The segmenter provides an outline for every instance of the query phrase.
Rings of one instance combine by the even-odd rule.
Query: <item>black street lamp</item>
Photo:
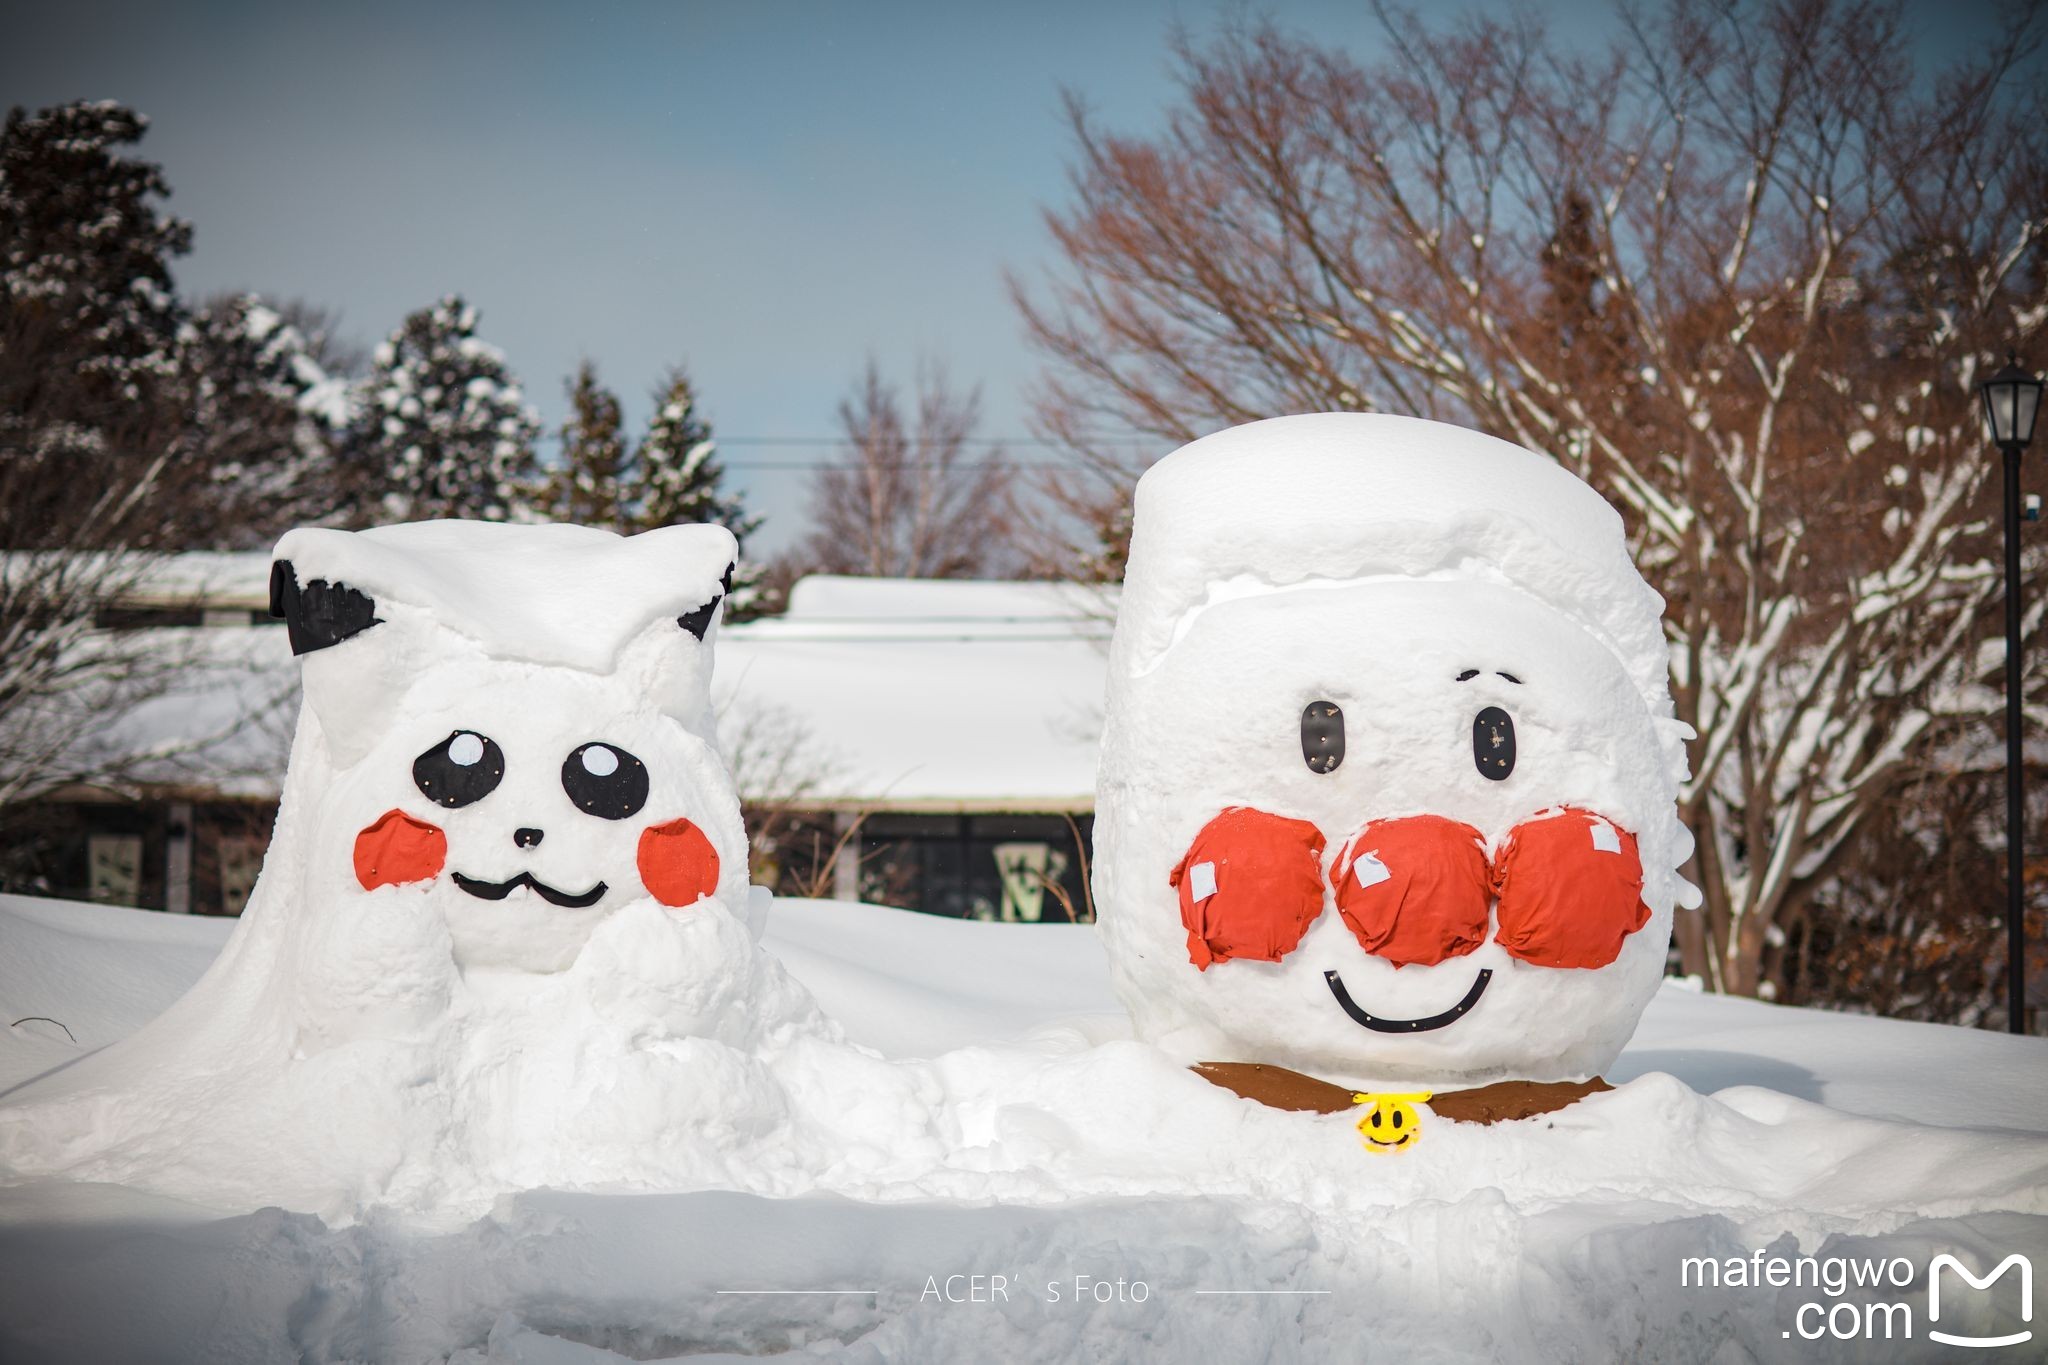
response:
[[[2014,1034],[2026,1032],[2023,831],[2022,681],[2019,530],[2021,510],[2020,465],[2022,455],[2032,438],[2044,381],[2021,369],[2010,352],[2007,366],[1979,384],[1992,441],[2003,453],[2004,477],[2007,778],[2008,833],[2009,1029]]]

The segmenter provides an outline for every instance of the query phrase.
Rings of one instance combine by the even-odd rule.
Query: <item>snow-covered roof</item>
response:
[[[124,594],[124,605],[140,605],[197,603],[213,608],[267,610],[269,601],[270,554],[260,552],[196,552],[153,557],[129,593]]]
[[[267,552],[189,552],[174,554],[134,554],[115,564],[102,554],[68,556],[82,577],[93,578],[104,569],[113,573],[119,588],[114,605],[129,608],[197,606],[216,609],[267,610],[271,558]],[[0,577],[36,572],[50,559],[41,553],[15,552],[0,554]]]
[[[941,811],[1091,811],[1112,596],[1069,584],[871,579],[820,576],[798,582],[786,616],[722,627],[716,638],[714,694],[745,797],[848,808]],[[121,742],[153,756],[141,779],[253,797],[276,796],[284,747],[275,729],[276,698],[293,693],[298,674],[281,627],[256,625],[151,632],[191,666],[179,685],[139,707],[112,727]],[[150,600],[267,608],[268,554],[174,556],[151,567]],[[238,726],[234,716],[245,706],[266,712],[264,726]]]
[[[199,789],[237,798],[270,799],[278,794],[297,712],[298,674],[285,632],[278,627],[153,628],[138,633],[165,664],[165,685],[105,729],[105,743],[140,757],[130,780],[148,786]]]
[[[127,673],[128,708],[81,734],[68,761],[73,770],[106,771],[102,763],[121,762],[120,778],[105,787],[87,786],[76,794],[90,796],[148,788],[189,798],[274,799],[278,796],[296,714],[299,676],[284,629],[243,625],[204,627],[152,627],[121,632],[116,657],[107,666]]]
[[[938,811],[1084,811],[1092,809],[1107,644],[1115,600],[1101,592],[1068,584],[875,579],[816,575],[797,583],[786,615],[727,627],[717,641],[714,692],[743,791],[752,796],[845,806]]]

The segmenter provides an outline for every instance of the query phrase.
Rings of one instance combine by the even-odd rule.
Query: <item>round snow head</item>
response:
[[[431,665],[407,693],[405,705],[362,759],[334,777],[317,816],[305,891],[307,909],[341,908],[366,896],[407,899],[436,911],[448,927],[455,964],[548,972],[567,968],[601,922],[624,904],[650,897],[679,911],[732,886],[746,868],[744,840],[735,826],[729,781],[706,741],[647,706],[629,684],[576,671],[481,659]]]
[[[1397,417],[1326,415],[1266,421],[1205,438],[1163,460],[1139,484],[1132,549],[1112,656],[1096,829],[1097,904],[1115,981],[1142,1034],[1195,1060],[1268,1061],[1354,1082],[1577,1078],[1598,1073],[1624,1044],[1660,975],[1690,841],[1675,815],[1684,733],[1670,718],[1658,600],[1629,564],[1618,518],[1590,488],[1535,453],[1458,428]]]
[[[745,845],[731,783],[709,740],[710,642],[735,547],[719,527],[675,527],[626,539],[589,528],[432,522],[362,532],[294,531],[279,544],[272,591],[303,665],[307,727],[287,781],[287,799],[307,820],[293,916],[299,968],[334,997],[407,979],[404,954],[454,965],[555,973],[571,965],[599,925],[630,902],[650,898],[681,913],[706,896],[738,904],[745,882]],[[394,928],[384,940],[362,932],[363,923],[382,915]]]

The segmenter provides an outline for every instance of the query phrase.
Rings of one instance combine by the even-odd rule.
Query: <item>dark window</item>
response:
[[[861,827],[861,895],[864,900],[952,917],[1002,921],[1063,923],[1090,919],[1089,902],[1082,871],[1083,853],[1092,854],[1092,816],[1077,816],[1072,824],[1062,815],[1012,814],[937,816],[883,814],[870,816]],[[1079,828],[1084,847],[1076,848],[1075,827]]]

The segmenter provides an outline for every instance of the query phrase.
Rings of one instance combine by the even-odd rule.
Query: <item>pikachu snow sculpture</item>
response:
[[[583,527],[428,522],[363,531],[294,530],[279,542],[272,567],[272,604],[300,666],[305,694],[273,841],[248,908],[221,956],[189,994],[141,1032],[19,1091],[0,1112],[0,1168],[131,1182],[222,1205],[276,1202],[328,1212],[382,1203],[446,1206],[538,1184],[725,1181],[732,1150],[779,1131],[789,1100],[765,1060],[800,1038],[838,1035],[750,932],[745,835],[732,782],[714,746],[709,695],[713,640],[736,556],[734,538],[720,526],[675,526],[627,538]]]

